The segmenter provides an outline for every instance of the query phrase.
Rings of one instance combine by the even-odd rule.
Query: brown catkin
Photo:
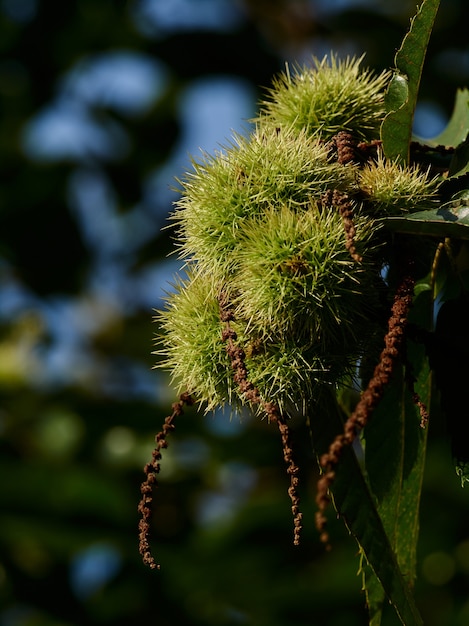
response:
[[[353,260],[358,263],[362,263],[362,257],[357,251],[355,241],[356,230],[353,219],[353,207],[349,195],[338,190],[328,190],[321,198],[321,206],[326,209],[333,208],[337,210],[342,218],[345,232],[345,246]]]
[[[358,143],[350,132],[344,131],[340,131],[331,139],[336,151],[338,163],[345,165],[356,160],[356,148]]]
[[[329,539],[326,529],[326,520],[325,511],[330,501],[329,491],[335,479],[335,469],[345,448],[351,445],[358,431],[366,426],[369,419],[382,397],[391,377],[394,365],[400,355],[409,311],[412,303],[415,280],[409,270],[400,283],[395,295],[388,324],[388,329],[384,339],[385,345],[373,374],[355,409],[344,425],[344,431],[336,437],[330,446],[328,452],[322,455],[320,459],[320,464],[324,472],[318,481],[316,501],[318,508],[316,515],[316,526],[320,534],[321,539],[327,546]]]
[[[230,322],[234,320],[234,311],[225,293],[222,292],[219,297],[220,318],[225,325],[222,331],[222,339],[226,345],[226,349],[233,371],[233,379],[246,400],[251,403],[260,405],[270,421],[276,421],[281,435],[284,459],[287,465],[287,472],[290,477],[290,485],[288,492],[291,501],[294,524],[294,545],[299,545],[302,526],[302,514],[299,509],[300,499],[297,491],[299,480],[299,468],[294,459],[291,437],[291,432],[277,404],[272,402],[263,400],[257,387],[249,380],[247,367],[245,361],[246,355],[244,349],[236,344],[237,334],[230,326]]]
[[[139,523],[139,551],[145,564],[149,565],[150,569],[160,569],[160,565],[155,560],[150,547],[150,534],[152,515],[152,507],[154,490],[157,486],[157,475],[160,471],[161,450],[168,447],[166,439],[167,435],[175,428],[174,421],[176,417],[183,414],[183,409],[184,405],[190,406],[195,402],[189,393],[182,393],[178,402],[172,404],[173,413],[166,418],[161,431],[156,435],[155,439],[156,445],[152,454],[152,460],[144,466],[144,472],[146,476],[140,487],[141,497],[138,507],[138,510],[141,515]]]

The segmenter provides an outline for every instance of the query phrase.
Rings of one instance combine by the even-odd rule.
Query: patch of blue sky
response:
[[[114,189],[103,171],[99,168],[83,167],[75,170],[71,175],[68,182],[68,202],[84,241],[93,257],[100,259],[115,256],[126,246],[126,234],[120,225],[117,210],[118,200]]]
[[[422,139],[430,139],[435,137],[443,131],[448,121],[448,119],[442,106],[435,101],[429,101],[426,100],[418,102],[416,107],[413,124],[413,133],[418,137]]]
[[[50,332],[53,339],[61,343],[68,343],[73,346],[82,341],[81,337],[92,337],[119,320],[120,313],[105,300],[99,300],[85,295],[78,298],[55,295],[43,301],[42,309],[50,327]],[[70,332],[70,329],[74,329],[77,333]]]
[[[106,329],[120,323],[122,316],[143,310],[147,313],[149,352],[154,329],[152,322],[152,308],[164,304],[159,297],[165,286],[165,279],[170,272],[164,261],[160,267],[155,263],[153,278],[150,282],[148,275],[131,276],[127,268],[110,264],[91,273],[94,282],[78,297],[59,295],[39,298],[16,280],[14,275],[4,262],[0,276],[0,320],[7,321],[31,314],[37,316],[41,329],[31,345],[25,346],[30,350],[28,360],[31,366],[24,373],[31,385],[39,389],[62,388],[68,386],[85,387],[105,396],[129,398],[144,398],[149,401],[157,401],[167,387],[167,381],[156,372],[149,370],[146,364],[137,363],[127,359],[121,360],[101,358],[94,348],[94,338]]]
[[[199,525],[204,526],[212,524],[217,524],[230,521],[245,503],[258,481],[258,473],[248,464],[237,462],[230,462],[220,466],[216,480],[217,486],[212,490],[207,490],[199,496],[196,507],[196,518]]]
[[[159,378],[155,374],[145,363],[137,362],[123,356],[119,356],[112,359],[108,359],[100,365],[96,387],[96,392],[115,400],[135,400],[137,399],[155,403],[159,401],[160,397],[166,397],[166,393],[162,390]],[[89,386],[93,389],[93,380]],[[149,346],[151,349],[151,342]]]
[[[77,169],[70,175],[68,183],[68,203],[79,227],[82,237],[95,261],[125,256],[133,258],[133,254],[143,245],[152,239],[160,229],[161,224],[151,212],[142,204],[138,204],[125,212],[118,212],[118,198],[111,183],[101,168],[83,167]]]
[[[184,267],[185,263],[175,257],[171,258],[149,264],[143,267],[134,279],[135,292],[135,299],[144,310],[162,309],[168,295],[175,290],[175,286],[179,280],[183,279],[187,276]]]
[[[173,450],[173,461],[176,468],[179,467],[185,470],[193,470],[198,469],[207,463],[210,457],[210,449],[208,444],[198,437],[189,437],[178,441]]]
[[[202,77],[192,82],[185,90],[181,96],[178,107],[179,116],[183,129],[183,135],[181,149],[190,154],[197,155],[201,150],[210,153],[222,146],[224,142],[232,136],[233,132],[244,134],[252,130],[252,125],[249,121],[256,113],[256,95],[251,85],[245,80],[230,76]]]
[[[151,37],[185,31],[206,30],[226,32],[237,27],[244,17],[240,5],[230,0],[139,0],[133,4],[131,12],[135,25],[142,34]]]
[[[104,160],[111,161],[121,158],[127,154],[129,147],[129,139],[122,126],[109,118],[97,120],[89,110],[79,102],[71,100],[60,100],[51,103],[29,120],[23,129],[21,140],[23,151],[31,160],[51,162],[66,160],[85,162]]]
[[[106,161],[118,160],[126,156],[130,147],[130,140],[122,124],[102,114],[96,115],[100,108],[109,108],[124,116],[132,117],[145,114],[155,103],[165,90],[168,82],[168,72],[163,64],[146,55],[126,50],[117,50],[84,58],[78,61],[59,83],[55,99],[28,121],[22,132],[22,147],[27,156],[34,160],[52,161],[69,160],[81,162]]]
[[[136,299],[135,275],[131,271],[131,266],[128,259],[107,259],[93,266],[93,270],[88,274],[87,291],[95,298],[102,299],[109,303],[117,309],[124,315],[131,315],[141,310],[140,302]]]
[[[0,321],[5,322],[10,321],[23,312],[35,309],[40,303],[39,298],[31,291],[17,280],[16,273],[10,265],[0,258]]]
[[[122,558],[119,552],[113,545],[106,543],[96,543],[80,551],[74,556],[70,565],[70,569],[69,576],[72,589],[76,596],[81,600],[85,600],[104,587],[119,571],[122,565]]]
[[[173,290],[167,282],[177,274],[181,274],[184,263],[174,255],[168,261],[149,262],[137,270],[133,267],[140,248],[156,237],[163,223],[143,201],[125,212],[119,212],[118,201],[114,188],[101,169],[81,167],[75,170],[69,177],[68,192],[68,203],[80,231],[83,240],[88,247],[92,268],[88,274],[87,287],[88,293],[98,300],[105,300],[125,314],[130,314],[140,309],[149,310],[163,306],[164,292]]]
[[[408,5],[408,0],[394,0],[392,3],[387,0],[309,0],[315,14],[322,18],[329,17],[347,10],[358,9],[389,14],[398,14],[402,11],[403,5]]]
[[[120,49],[91,56],[79,60],[62,81],[59,88],[62,97],[79,101],[93,107],[101,107],[110,108],[123,115],[131,117],[145,114],[152,107],[168,85],[168,70],[161,62],[150,56],[130,50],[124,50]]]
[[[218,478],[221,488],[228,493],[235,495],[240,495],[244,496],[250,493],[257,483],[258,479],[258,473],[253,467],[246,463],[237,461],[230,461],[222,465],[220,469]]]
[[[233,438],[238,436],[245,431],[250,420],[253,419],[251,414],[247,409],[243,410],[241,414],[234,413],[230,407],[227,407],[206,413],[204,416],[205,427],[213,434],[226,438]]]
[[[178,104],[178,115],[181,126],[180,137],[166,163],[161,167],[144,182],[144,193],[145,203],[159,211],[164,211],[166,217],[168,209],[179,194],[173,189],[177,186],[176,179],[184,177],[186,171],[192,169],[191,159],[200,160],[204,153],[212,154],[229,141],[234,132],[246,134],[253,128],[249,121],[255,115],[257,94],[251,84],[244,80],[234,76],[220,75],[201,78],[193,81],[182,91]]]
[[[199,525],[203,527],[213,524],[217,524],[229,521],[240,507],[241,503],[238,499],[232,496],[214,491],[205,491],[199,497],[196,504],[196,519]]]
[[[93,348],[90,341],[92,333],[90,326],[94,321],[90,311],[84,311],[70,301],[68,308],[66,303],[61,306],[57,305],[54,310],[43,306],[42,310],[50,335],[49,341],[38,344],[34,351],[34,357],[37,367],[32,368],[28,375],[30,384],[41,389],[58,389],[70,386],[90,390],[95,394],[116,399],[141,399],[151,402],[156,402],[162,393],[163,385],[167,386],[167,382],[161,379],[143,363],[134,361],[124,356],[102,357]],[[148,322],[149,352],[151,345],[151,320],[149,316]]]
[[[59,389],[70,387],[84,388],[97,392],[101,391],[98,387],[100,365],[95,355],[82,344],[77,342],[74,346],[71,342],[62,341],[42,346],[36,350],[36,357],[38,357],[40,366],[35,368],[29,376],[29,382],[32,386],[42,390]],[[77,335],[76,331],[70,329],[72,334]]]

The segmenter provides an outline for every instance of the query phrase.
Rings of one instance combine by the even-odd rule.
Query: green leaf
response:
[[[360,570],[362,574],[363,584],[363,589],[365,593],[369,616],[369,626],[381,626],[383,613],[388,603],[386,601],[386,595],[382,586],[369,565],[363,552],[362,551]]]
[[[403,368],[393,373],[393,379],[365,431],[366,469],[371,488],[378,501],[377,507],[390,543],[396,554],[399,567],[407,582],[412,586],[416,576],[416,551],[419,528],[419,507],[425,457],[427,430],[420,426],[421,418],[418,408],[413,401],[403,374]],[[424,347],[408,341],[407,357],[412,366],[412,375],[416,377],[415,390],[426,406],[430,406],[431,383],[430,370]],[[430,331],[432,316],[432,296],[429,285],[425,282],[418,286],[419,294],[415,300],[410,319]],[[379,625],[379,612],[383,604],[383,594],[370,573],[365,571],[364,583],[373,624]]]
[[[456,178],[460,177],[469,172],[469,138],[466,138],[463,142],[456,147],[455,151],[450,163],[449,172],[449,178]]]
[[[460,197],[436,209],[422,211],[400,217],[383,218],[384,225],[391,231],[414,235],[443,238],[450,238],[464,240],[469,240],[469,192],[465,191]]]
[[[453,111],[450,119],[445,129],[440,134],[433,138],[422,141],[427,145],[435,147],[441,145],[447,147],[456,147],[465,141],[469,132],[469,90],[465,88],[457,90]]]
[[[422,626],[423,623],[415,604],[410,587],[401,572],[396,557],[377,509],[376,500],[369,487],[357,458],[351,449],[345,449],[342,455],[333,489],[334,505],[350,531],[359,544],[366,559],[383,588],[402,623],[406,626]],[[324,397],[323,418],[311,420],[310,424],[314,445],[318,454],[325,452],[337,433],[343,429],[340,411],[334,397]],[[376,626],[380,623],[375,621]]]
[[[387,114],[381,126],[381,136],[385,156],[390,159],[408,162],[413,119],[425,55],[433,25],[439,5],[439,0],[424,0],[420,6],[411,22],[410,29],[395,57],[395,73],[390,83],[386,99]]]

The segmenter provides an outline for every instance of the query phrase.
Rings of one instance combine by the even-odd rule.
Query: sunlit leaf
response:
[[[401,217],[390,217],[383,220],[387,228],[393,231],[407,234],[443,238],[451,238],[463,240],[469,240],[469,197],[463,196],[436,209],[427,210],[418,212]]]
[[[381,137],[386,157],[393,160],[401,160],[407,162],[409,158],[409,148],[412,135],[412,129],[413,119],[424,61],[430,35],[439,5],[439,0],[424,0],[418,10],[411,23],[410,29],[395,57],[395,73],[389,87],[386,102],[387,113],[381,128]]]
[[[441,145],[447,147],[455,147],[464,142],[469,132],[469,90],[466,88],[457,90],[453,111],[450,119],[444,130],[438,135],[431,139],[427,139],[423,142],[430,146],[437,146]]]
[[[466,138],[463,142],[456,147],[455,151],[450,163],[449,172],[449,178],[457,178],[463,176],[469,172],[469,140]]]

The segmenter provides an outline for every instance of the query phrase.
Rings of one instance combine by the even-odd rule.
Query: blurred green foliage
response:
[[[137,547],[137,506],[143,465],[151,454],[153,439],[173,400],[165,376],[151,371],[153,334],[152,306],[158,307],[168,273],[163,260],[173,245],[165,225],[173,197],[166,191],[176,170],[148,196],[146,187],[171,159],[184,131],[180,102],[187,88],[202,78],[233,77],[250,86],[256,98],[287,59],[304,61],[312,53],[321,56],[333,48],[341,54],[367,52],[366,63],[379,70],[389,67],[415,7],[413,2],[339,3],[315,0],[255,0],[215,2],[80,0],[58,3],[51,0],[1,0],[0,5],[0,397],[0,625],[5,626],[125,625],[144,623],[202,625],[304,626],[315,623],[335,626],[366,624],[355,545],[340,524],[330,523],[333,552],[325,554],[314,529],[315,466],[301,422],[294,429],[302,475],[302,494],[306,528],[301,548],[293,548],[289,501],[280,441],[275,428],[248,418],[229,420],[229,415],[204,416],[191,409],[179,421],[164,456],[155,519],[154,546],[162,571],[154,573],[141,565]],[[436,420],[430,425],[430,441],[422,505],[417,601],[427,626],[461,626],[469,621],[469,500],[453,470],[443,422]],[[88,150],[48,158],[45,152],[28,153],[25,135],[29,123],[55,102],[79,62],[116,51],[135,52],[163,65],[167,76],[157,99],[137,116],[100,99],[84,103],[95,130],[107,129],[111,153]],[[429,49],[421,90],[422,102],[445,117],[450,115],[456,88],[469,82],[467,32],[469,5],[463,0],[443,0]],[[105,198],[91,194],[87,227],[102,218],[99,203],[111,200],[115,213],[91,243],[77,215],[73,189],[95,179],[105,183]],[[153,23],[144,9],[152,4],[172,8],[172,20]],[[146,237],[131,239],[141,217]],[[70,90],[67,106],[84,105]],[[114,264],[100,265],[105,252]],[[123,233],[114,243],[116,223]],[[203,24],[203,15],[219,18]],[[61,146],[61,136],[49,137]]]

